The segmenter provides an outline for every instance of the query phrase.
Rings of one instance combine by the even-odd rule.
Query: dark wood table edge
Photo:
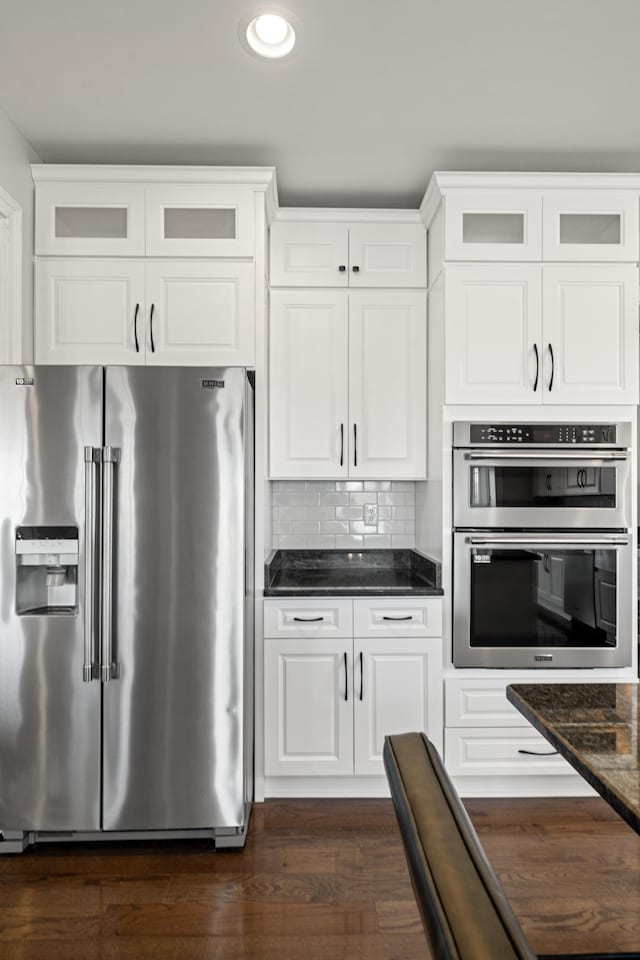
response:
[[[507,699],[559,753],[581,775],[627,824],[640,834],[640,817],[634,814],[615,792],[600,780],[587,765],[580,760],[571,747],[559,734],[549,728],[540,717],[521,697],[517,692],[517,688],[528,684],[509,684],[506,688]]]

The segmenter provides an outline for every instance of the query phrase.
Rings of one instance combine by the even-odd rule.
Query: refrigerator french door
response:
[[[118,834],[142,831],[212,831],[219,843],[242,843],[252,788],[248,750],[252,730],[247,678],[252,639],[249,614],[252,498],[251,407],[245,372],[236,368],[0,368],[0,448],[5,460],[0,476],[1,529],[0,642],[0,832]]]

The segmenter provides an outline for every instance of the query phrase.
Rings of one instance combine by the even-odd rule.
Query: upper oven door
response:
[[[494,450],[454,449],[454,526],[458,528],[597,529],[627,529],[630,525],[630,463],[627,451],[580,451]]]

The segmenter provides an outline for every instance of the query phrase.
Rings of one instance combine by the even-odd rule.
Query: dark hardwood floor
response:
[[[204,960],[424,960],[428,957],[390,801],[271,801],[255,807],[246,848],[241,852],[213,852],[205,843],[187,843],[76,847],[42,846],[21,856],[0,858],[0,960],[118,960],[122,958]],[[626,950],[640,947],[640,838],[599,800],[473,800],[466,803],[483,844],[532,943],[537,951]]]

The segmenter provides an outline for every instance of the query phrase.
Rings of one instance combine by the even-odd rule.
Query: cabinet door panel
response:
[[[223,262],[151,261],[147,265],[147,300],[149,315],[147,346],[147,363],[180,365],[185,364],[224,366],[230,365],[249,366],[255,362],[254,325],[253,265],[249,263]]]
[[[424,478],[426,474],[426,302],[424,293],[380,291],[350,293],[349,338],[349,438],[350,442],[349,475],[355,478]]]
[[[517,403],[540,404],[542,395],[542,339],[541,268],[535,265],[483,264],[479,265],[452,265],[447,268],[445,277],[446,341],[446,402],[451,403]]]
[[[423,224],[355,224],[349,228],[349,283],[351,287],[426,287],[426,232]]]
[[[524,261],[540,260],[542,247],[542,199],[529,191],[484,190],[480,191],[455,191],[445,197],[445,259],[450,261],[493,260]]]
[[[270,476],[275,477],[345,477],[348,469],[348,319],[346,291],[299,291],[273,291],[271,298],[270,339]]]
[[[136,256],[144,254],[144,185],[132,183],[55,183],[38,183],[35,217],[35,254],[40,255],[105,256]]]
[[[638,271],[635,265],[593,265],[579,266],[544,266],[543,272],[544,350],[544,403],[559,404],[582,403],[638,403]]]
[[[441,640],[429,641],[403,638],[391,639],[356,640],[354,661],[355,774],[383,775],[382,752],[385,735],[417,730],[425,731],[439,746],[442,712]]]
[[[346,287],[349,281],[348,266],[348,228],[345,224],[276,222],[271,226],[270,241],[270,280],[272,286],[319,286]]]
[[[255,252],[254,191],[250,186],[234,185],[186,184],[159,184],[146,187],[146,252],[148,256],[233,257],[253,257]]]
[[[566,261],[638,261],[639,251],[638,194],[632,191],[578,191],[556,191],[545,194],[543,198],[543,254],[545,260]]]
[[[265,709],[265,775],[332,775],[353,773],[353,692],[351,688],[352,664],[352,641],[323,639],[316,641],[309,638],[269,639],[265,640],[265,688],[268,693]]]
[[[145,267],[143,262],[122,260],[103,261],[99,260],[65,259],[36,262],[35,345],[35,363],[40,364],[145,364],[144,304],[145,288]]]

